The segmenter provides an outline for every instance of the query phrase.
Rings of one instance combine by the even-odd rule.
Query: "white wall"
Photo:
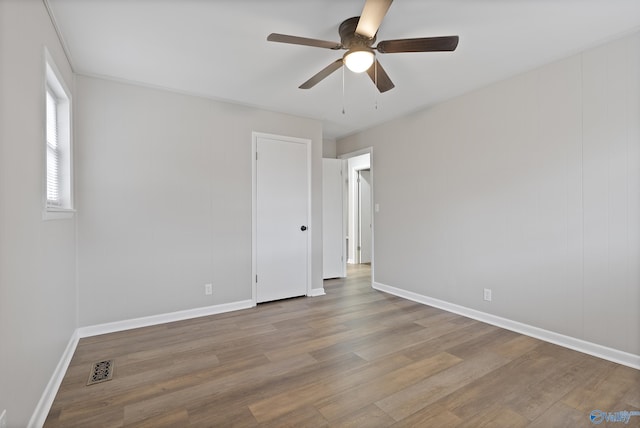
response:
[[[77,304],[75,282],[75,219],[42,221],[45,164],[45,106],[44,83],[45,75],[43,47],[47,46],[66,84],[73,94],[73,76],[42,1],[16,1],[0,0],[0,411],[7,409],[8,427],[22,427],[26,426],[76,327]]]
[[[375,219],[375,277],[377,282],[488,313],[640,356],[640,35],[637,34],[460,97],[430,109],[385,124],[338,141],[338,154],[374,146],[375,200],[381,208]],[[484,287],[493,289],[493,302],[482,301]]]
[[[77,161],[76,190],[78,206],[80,325],[86,326],[251,299],[252,292],[251,271],[251,141],[253,131],[312,139],[312,198],[313,288],[322,288],[322,126],[317,121],[148,88],[88,77],[76,76],[76,120]],[[213,296],[204,296],[204,283],[213,283]]]

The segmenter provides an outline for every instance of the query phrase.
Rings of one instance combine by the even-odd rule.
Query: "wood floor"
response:
[[[608,411],[640,411],[640,371],[622,366],[427,306],[408,301],[371,289],[368,265],[351,268],[348,280],[325,281],[326,296],[294,299],[266,304],[252,309],[89,338],[81,340],[46,421],[45,427],[173,427],[264,426],[268,427],[379,426],[466,427],[592,427],[589,416],[593,409]],[[116,367],[113,380],[86,387],[92,363],[112,358]],[[640,416],[633,416],[629,423],[603,423],[599,426],[640,426]]]

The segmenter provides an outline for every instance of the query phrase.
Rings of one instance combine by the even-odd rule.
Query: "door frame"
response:
[[[257,142],[258,138],[263,138],[305,144],[306,149],[307,171],[307,245],[307,263],[306,296],[312,295],[311,287],[312,283],[312,235],[311,231],[312,227],[311,204],[312,195],[311,194],[311,169],[312,165],[311,148],[312,142],[310,139],[278,135],[253,131],[252,136],[251,158],[252,178],[252,266],[251,270],[252,300],[254,306],[257,305],[257,231]]]
[[[370,174],[371,208],[371,284],[372,288],[375,281],[375,218],[377,213],[374,208],[377,204],[375,202],[375,184],[374,161],[373,147],[367,147],[355,151],[346,153],[338,156],[339,159],[347,160],[350,158],[359,156],[365,154],[369,154],[370,166]],[[345,224],[348,220],[348,204],[345,204],[343,213]],[[345,259],[345,266],[346,264],[346,257]]]
[[[369,216],[372,221],[373,213],[371,209],[373,205],[371,202],[372,198],[371,177],[370,167],[367,168],[356,170],[357,174],[357,197],[356,208],[357,212],[356,216],[357,226],[355,232],[357,240],[357,252],[356,259],[358,264],[363,263],[362,258],[362,234],[363,236],[362,217],[363,208],[362,199],[362,171],[366,171],[369,172],[369,182],[368,180],[369,188],[368,195],[370,203]],[[369,232],[369,238],[371,241],[372,230],[372,223]],[[369,253],[372,253],[372,248],[369,244]],[[369,261],[364,263],[370,263]]]

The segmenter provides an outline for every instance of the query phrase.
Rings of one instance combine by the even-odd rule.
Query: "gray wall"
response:
[[[0,0],[0,412],[6,408],[10,428],[26,426],[76,327],[77,304],[75,282],[75,219],[42,221],[45,165],[45,101],[44,88],[45,74],[43,46],[47,46],[69,89],[73,92],[73,76],[42,1],[22,1]]]
[[[323,140],[323,144],[322,157],[325,158],[336,158],[336,140],[332,138],[326,138]]]
[[[337,141],[338,155],[373,145],[374,197],[380,208],[375,218],[375,277],[377,282],[635,354],[640,356],[640,35],[636,34],[446,102],[435,107]],[[493,302],[482,301],[484,287],[493,289]]]
[[[76,76],[76,195],[78,203],[78,254],[80,302],[80,325],[85,326],[251,299],[251,151],[252,131],[312,139],[312,198],[313,288],[322,288],[321,178],[322,134],[321,122],[148,88],[88,77]],[[213,283],[213,296],[204,296],[204,283]]]

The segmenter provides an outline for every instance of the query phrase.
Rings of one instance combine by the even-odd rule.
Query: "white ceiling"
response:
[[[338,26],[343,20],[360,14],[365,0],[45,0],[49,5],[76,72],[131,82],[323,120],[325,137],[337,138],[426,107],[505,78],[570,55],[640,29],[640,0],[395,0],[378,32],[378,41],[401,38],[459,35],[460,41],[456,52],[427,53],[378,54],[379,60],[397,87],[380,95],[366,74],[345,73],[344,115],[341,71],[336,72],[310,90],[297,89],[300,84],[342,55],[343,51],[267,42],[267,34],[274,32],[339,42]]]

